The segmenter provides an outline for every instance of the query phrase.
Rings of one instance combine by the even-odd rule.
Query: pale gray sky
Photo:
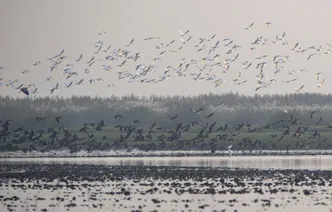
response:
[[[332,15],[331,11],[332,5],[330,0],[305,1],[297,0],[282,0],[274,1],[266,0],[236,1],[210,0],[202,1],[196,0],[168,1],[144,0],[100,1],[62,0],[53,1],[37,0],[22,1],[0,0],[0,25],[1,29],[0,46],[0,75],[4,84],[10,80],[18,79],[16,86],[22,84],[26,85],[34,83],[38,88],[37,95],[46,96],[50,94],[49,89],[59,82],[61,89],[55,91],[53,95],[65,96],[76,95],[99,95],[103,96],[132,94],[139,95],[193,95],[210,92],[214,93],[235,92],[251,95],[255,94],[256,82],[255,76],[260,72],[256,67],[258,62],[268,61],[263,74],[272,80],[275,69],[272,60],[276,54],[292,56],[276,76],[277,84],[273,83],[270,87],[261,89],[257,94],[294,92],[293,88],[305,85],[301,92],[314,92],[329,93],[331,89],[330,83],[332,63],[331,54],[323,54],[328,48],[325,44],[332,43],[332,31],[329,26]],[[178,77],[170,70],[171,80],[153,84],[135,82],[129,83],[127,79],[118,80],[118,72],[127,70],[134,74],[137,63],[151,64],[154,57],[160,57],[162,61],[157,62],[158,66],[142,78],[153,79],[163,75],[166,66],[170,65],[177,68],[183,58],[196,59],[199,67],[203,67],[201,59],[208,55],[208,49],[198,53],[195,47],[201,37],[210,37],[217,34],[211,42],[203,42],[210,48],[219,40],[221,45],[211,56],[219,53],[220,57],[213,62],[223,62],[239,53],[239,59],[232,63],[231,69],[226,73],[222,73],[222,67],[214,67],[210,74],[228,81],[215,89],[212,81],[203,80],[194,82],[191,74],[200,72],[195,65],[191,65],[186,72],[186,77]],[[145,54],[135,62],[130,60],[122,67],[117,67],[124,59],[120,58],[116,61],[100,61],[91,66],[93,73],[85,76],[84,71],[87,66],[86,61],[93,56],[97,59],[104,58],[117,48],[124,48],[133,53],[139,52]],[[168,52],[159,56],[160,51],[155,47],[161,43],[166,44],[175,38],[175,42],[166,51],[182,46],[178,29],[183,31],[190,30],[187,37],[192,36],[188,44],[183,45],[183,49],[176,53]],[[61,49],[65,50],[64,56],[73,57],[63,61],[54,72],[50,72],[51,63],[47,59],[59,53]],[[229,48],[224,47],[225,42],[221,41],[226,38],[233,38],[235,44],[243,46],[230,55],[224,54]],[[66,80],[63,72],[65,64],[74,63],[74,69],[79,75]],[[96,50],[92,44],[98,40],[103,40],[104,45],[103,49],[112,44],[111,52],[94,54]],[[253,41],[260,36],[268,39],[267,45],[255,45],[259,52],[248,53]],[[0,89],[0,96],[8,95],[18,97],[25,95],[10,87],[5,89],[3,85]],[[318,47],[322,44],[322,51],[311,50],[301,53],[290,50],[298,42],[302,50],[313,45]],[[283,42],[287,41],[290,45],[272,44],[277,35],[281,36],[283,32],[287,32]],[[85,81],[83,85],[64,88],[64,82],[79,81],[82,77]],[[232,81],[241,72],[241,80],[247,80],[245,84],[237,85]],[[106,81],[89,85],[88,80],[101,77]],[[240,64],[245,61],[253,62],[252,67],[246,70]],[[160,40],[143,41],[145,37],[160,36]],[[101,68],[103,64],[112,66],[112,70],[108,73]],[[326,79],[323,88],[318,88],[317,84],[324,78]],[[74,61],[82,52],[84,56],[81,62]],[[129,48],[124,45],[134,38],[134,43]],[[314,79],[317,72],[323,72],[319,80]],[[243,29],[253,22],[254,26],[248,31]],[[309,60],[306,58],[313,52],[319,53]],[[53,80],[46,83],[45,78],[53,75]],[[287,84],[283,82],[294,78],[298,80]],[[274,24],[266,28],[264,23],[269,21]],[[267,58],[260,60],[254,59],[266,54]],[[106,35],[100,36],[98,32],[106,30]],[[42,63],[32,69],[33,64],[38,61]],[[19,74],[26,69],[30,72],[25,75]],[[298,72],[305,67],[309,72]],[[106,84],[114,84],[114,87],[107,88]],[[292,70],[296,70],[295,74],[289,75]]]

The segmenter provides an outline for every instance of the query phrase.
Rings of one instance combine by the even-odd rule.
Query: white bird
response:
[[[231,145],[227,146],[227,147],[229,154],[229,158],[231,156],[232,150],[231,152],[232,145]]]
[[[106,66],[107,65],[101,65],[103,66],[103,70],[106,71],[111,71],[112,67],[110,65]]]
[[[319,88],[322,88],[325,81],[325,79],[323,79],[320,84],[317,84],[318,89]]]
[[[188,33],[189,33],[190,30],[185,31],[187,32],[182,32],[182,31],[178,29],[178,32],[182,35],[180,36],[184,36]]]
[[[323,72],[319,72],[317,73],[316,74],[316,80],[319,80],[319,78],[322,73]]]
[[[191,40],[192,36],[191,36],[186,40],[185,40],[181,38],[179,39],[181,40],[182,44],[186,44]]]

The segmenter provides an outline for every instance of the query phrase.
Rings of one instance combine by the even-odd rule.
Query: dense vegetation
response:
[[[115,125],[120,122],[114,119],[115,114],[122,114],[125,118],[121,124],[130,124],[133,120],[138,119],[144,124],[148,125],[156,120],[167,127],[168,118],[166,114],[172,115],[179,114],[178,119],[183,122],[200,121],[205,121],[204,116],[195,116],[190,112],[189,108],[197,109],[203,107],[202,114],[207,114],[211,112],[216,112],[210,121],[214,120],[221,124],[235,124],[242,121],[253,124],[263,124],[278,119],[285,109],[292,111],[300,116],[307,117],[311,110],[320,110],[320,116],[324,117],[324,123],[332,123],[332,95],[314,94],[305,93],[285,95],[243,96],[238,94],[231,93],[220,95],[202,95],[191,97],[176,96],[166,97],[160,97],[156,96],[146,97],[129,96],[104,98],[87,96],[67,98],[56,97],[40,98],[15,99],[8,97],[0,97],[0,120],[5,120],[9,119],[14,120],[26,128],[30,128],[51,127],[53,121],[45,120],[42,125],[34,119],[39,116],[46,117],[63,116],[62,124],[68,127],[77,127],[81,126],[86,122],[104,120],[107,125]]]

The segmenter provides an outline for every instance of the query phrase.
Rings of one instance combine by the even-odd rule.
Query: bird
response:
[[[63,117],[58,116],[60,117],[55,117],[56,122],[59,123],[61,118]]]
[[[232,145],[231,145],[227,146],[227,147],[229,155],[230,158],[232,152],[231,151]]]
[[[249,26],[244,28],[245,30],[249,30],[253,27],[254,23],[253,21]]]
[[[42,62],[38,61],[36,62],[32,65],[33,69],[35,66],[42,64],[40,63]]]
[[[47,118],[45,117],[36,117],[36,121],[39,122],[43,121]]]
[[[83,84],[84,79],[82,79],[78,81],[77,80],[76,85],[80,85]]]
[[[321,115],[317,123],[315,124],[318,125],[319,125],[323,119],[322,119]]]
[[[323,79],[320,84],[317,84],[318,89],[319,88],[322,88],[325,81],[325,79]]]
[[[155,121],[150,128],[149,126],[149,129],[153,129],[155,127],[156,123]]]
[[[298,41],[293,48],[290,50],[294,50],[298,47],[299,43]]]
[[[319,80],[319,78],[322,73],[323,72],[320,72],[316,73],[315,77],[316,75],[316,80]]]
[[[29,71],[27,70],[25,70],[21,72],[21,76],[22,75],[29,73]]]
[[[320,112],[318,111],[312,111],[310,114],[309,118],[313,118],[313,116],[316,112]]]
[[[294,90],[298,92],[302,90],[304,87],[304,85],[303,85],[299,88],[294,88]]]
[[[116,119],[120,118],[124,118],[122,115],[118,114],[116,114],[114,118]]]
[[[106,49],[102,50],[105,52],[108,52],[112,46],[113,45],[109,45]]]
[[[158,39],[162,39],[159,37],[148,37],[143,40],[146,40]]]
[[[83,55],[84,54],[80,54],[79,58],[76,59],[77,63],[78,62],[82,59]]]
[[[134,38],[126,45],[127,47],[131,46],[135,39]]]
[[[317,55],[316,53],[315,53],[310,54],[307,58],[308,61],[312,56]]]
[[[98,32],[98,35],[105,35],[106,33],[107,32],[103,30],[103,31]]]
[[[273,24],[271,23],[273,22],[266,22],[265,25],[266,28],[270,27],[268,26]]]
[[[212,114],[207,114],[209,115],[205,116],[205,118],[209,118],[213,116],[214,114],[215,113],[210,113]]]
[[[125,64],[127,60],[125,60],[119,65],[117,66],[121,67]]]
[[[197,110],[196,111],[191,108],[190,107],[190,111],[195,114],[199,114],[199,112],[200,112],[205,108],[201,108]]]
[[[190,30],[185,31],[187,32],[182,32],[182,31],[178,29],[178,32],[182,35],[180,36],[184,36],[189,33]]]
[[[27,95],[28,97],[30,93],[29,92],[29,91],[27,87],[23,87],[19,89],[21,90],[20,91]]]
[[[173,116],[173,117],[169,115],[166,115],[171,119],[169,120],[173,120],[179,116],[177,115]]]

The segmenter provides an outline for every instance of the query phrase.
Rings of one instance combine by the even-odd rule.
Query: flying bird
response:
[[[61,118],[63,117],[55,117],[56,122],[59,123]]]
[[[27,87],[24,87],[19,90],[21,91],[28,96],[29,95],[29,91]]]
[[[248,27],[244,28],[245,30],[249,30],[253,27],[254,23],[253,21]]]
[[[273,24],[271,23],[273,22],[266,22],[265,25],[266,28],[270,27],[268,26]]]
[[[172,117],[170,115],[166,115],[171,119],[169,120],[173,120],[179,116],[177,115],[176,115]]]
[[[302,90],[304,87],[304,85],[301,86],[301,87],[297,89],[298,88],[294,88],[294,90],[298,92]]]
[[[126,45],[127,47],[131,46],[134,41],[134,38]]]
[[[200,112],[205,108],[201,108],[197,110],[196,111],[191,108],[190,107],[190,111],[195,114],[199,114],[199,112]]]
[[[318,111],[312,111],[310,114],[310,118],[313,118],[313,116],[316,112],[320,112]]]
[[[42,62],[38,61],[36,62],[31,66],[34,67],[41,64],[41,63]]]
[[[316,80],[318,80],[320,76],[322,73],[323,72],[320,72],[316,73],[315,77],[316,75]]]
[[[210,114],[206,116],[205,117],[205,118],[209,118],[213,116],[215,114],[213,113]]]
[[[319,88],[322,88],[325,81],[325,79],[323,79],[320,84],[317,84],[318,89]]]
[[[124,118],[122,115],[118,114],[117,115],[116,114],[114,118],[116,119],[119,118]]]
[[[308,61],[312,56],[317,55],[316,53],[315,53],[310,54],[307,58]]]
[[[178,32],[182,35],[180,36],[184,36],[188,33],[189,33],[190,30],[185,31],[187,32],[182,32],[182,31],[178,29]]]
[[[75,60],[78,62],[82,59],[83,55],[84,54],[80,54],[79,58]]]
[[[46,118],[47,117],[37,117],[36,120],[38,122],[44,121]]]

